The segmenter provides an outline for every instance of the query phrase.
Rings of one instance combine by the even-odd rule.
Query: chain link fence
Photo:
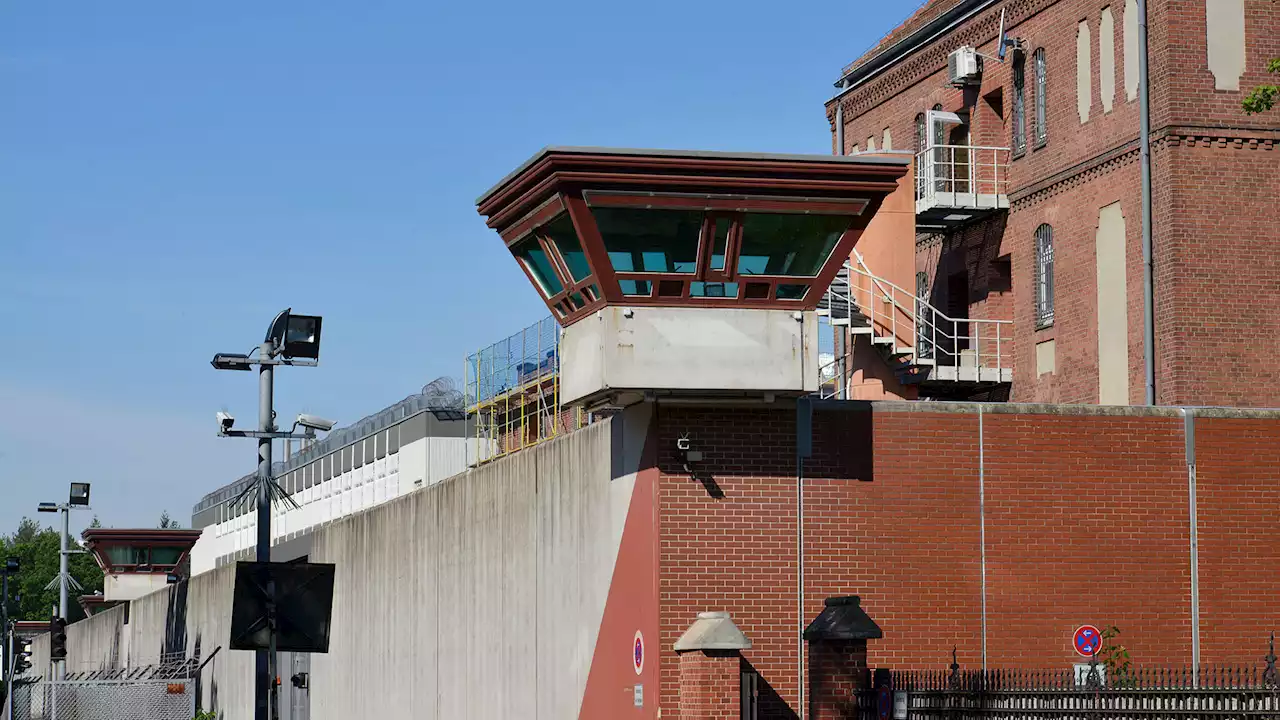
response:
[[[14,685],[11,720],[191,720],[195,713],[196,697],[194,680],[184,678],[155,679],[143,679],[39,681]]]

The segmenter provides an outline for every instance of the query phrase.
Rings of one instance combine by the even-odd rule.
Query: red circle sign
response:
[[[644,643],[642,633],[637,630],[634,637],[633,644],[633,668],[638,676],[642,673],[644,662]]]
[[[1091,657],[1095,655],[1100,651],[1102,638],[1099,630],[1095,626],[1089,625],[1083,625],[1076,629],[1073,638],[1073,646],[1076,652],[1085,657]]]

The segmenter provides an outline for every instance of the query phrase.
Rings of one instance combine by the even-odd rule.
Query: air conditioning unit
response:
[[[962,46],[950,54],[948,58],[948,73],[950,83],[957,86],[964,85],[979,84],[982,70],[979,57],[975,48],[970,46]]]

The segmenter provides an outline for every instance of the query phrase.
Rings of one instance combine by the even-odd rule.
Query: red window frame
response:
[[[743,238],[743,218],[747,212],[809,214],[818,213],[847,216],[849,221],[841,236],[860,228],[855,226],[870,202],[865,199],[818,199],[798,197],[736,197],[589,191],[583,193],[589,207],[632,207],[650,209],[696,209],[704,212],[694,273],[615,272],[617,280],[647,281],[651,283],[649,295],[620,295],[624,302],[642,301],[689,300],[689,305],[800,308],[812,303],[811,293],[815,284],[824,276],[754,275],[741,275],[737,269]],[[730,222],[726,243],[724,268],[720,270],[710,269],[711,257],[714,253],[715,222],[721,218],[728,218]],[[736,297],[693,297],[692,282],[739,284]],[[777,298],[779,285],[798,285],[807,288],[800,298]],[[663,281],[684,283],[680,294],[663,296],[658,289]],[[753,285],[753,293],[762,297],[748,297],[748,284]],[[830,256],[824,264],[832,262]]]

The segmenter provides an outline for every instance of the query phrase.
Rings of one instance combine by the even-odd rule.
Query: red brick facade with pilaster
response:
[[[1137,664],[1182,664],[1191,662],[1192,613],[1190,492],[1183,418],[1172,410],[1125,411],[986,405],[980,417],[975,407],[935,403],[837,403],[816,406],[812,457],[804,462],[804,594],[798,597],[796,410],[657,408],[658,482],[660,700],[663,718],[680,717],[680,659],[671,648],[698,611],[727,610],[753,645],[742,656],[760,675],[760,718],[793,717],[798,710],[799,631],[819,614],[827,597],[855,595],[885,636],[867,643],[870,668],[944,670],[955,645],[962,668],[980,668],[985,650],[990,667],[1065,668],[1076,660],[1069,638],[1078,624],[1117,625]],[[1280,413],[1232,416],[1216,411],[1195,421],[1201,662],[1253,664],[1264,652],[1274,598],[1280,595],[1280,549],[1273,520],[1280,508]],[[690,478],[676,452],[676,439],[686,434],[705,458]]]
[[[1139,103],[1129,99],[1126,84],[1125,0],[1014,0],[992,5],[843,96],[845,152],[865,148],[869,135],[880,149],[888,127],[895,149],[916,150],[915,117],[938,104],[946,111],[971,110],[971,145],[1011,147],[1013,89],[1010,64],[986,60],[981,87],[964,93],[946,85],[947,53],[964,43],[994,57],[1000,10],[1007,10],[1010,36],[1022,39],[1026,54],[1026,152],[1011,161],[1008,173],[1011,211],[949,235],[918,237],[916,269],[928,275],[930,301],[945,313],[951,306],[952,275],[967,272],[969,317],[1014,320],[1014,401],[1099,403],[1098,284],[1095,247],[1100,209],[1118,201],[1125,225],[1129,402],[1144,403],[1142,219],[1138,139]],[[1266,80],[1266,61],[1280,55],[1280,7],[1270,0],[1244,0],[1245,67],[1237,90],[1217,90],[1209,65],[1205,0],[1154,0],[1149,3],[1152,137],[1153,149],[1156,365],[1157,401],[1162,404],[1269,406],[1280,404],[1280,366],[1273,357],[1280,320],[1269,308],[1280,302],[1280,227],[1273,210],[1280,194],[1280,111],[1249,117],[1239,107],[1245,92]],[[1042,222],[1052,225],[1055,251],[1055,321],[1050,328],[1037,329],[1033,299],[1034,231]],[[1090,108],[1084,123],[1077,108],[1077,32],[1081,20],[1089,23]],[[1102,12],[1106,7],[1114,20],[1114,91],[1109,112],[1103,106]],[[1033,52],[1040,47],[1046,52],[1046,142],[1038,146]],[[886,47],[962,2],[935,0],[891,35]],[[1053,339],[1057,358],[1051,373],[1037,373],[1036,344]],[[1012,270],[1011,284],[1002,280],[1005,261]],[[836,102],[826,108],[834,132]]]

